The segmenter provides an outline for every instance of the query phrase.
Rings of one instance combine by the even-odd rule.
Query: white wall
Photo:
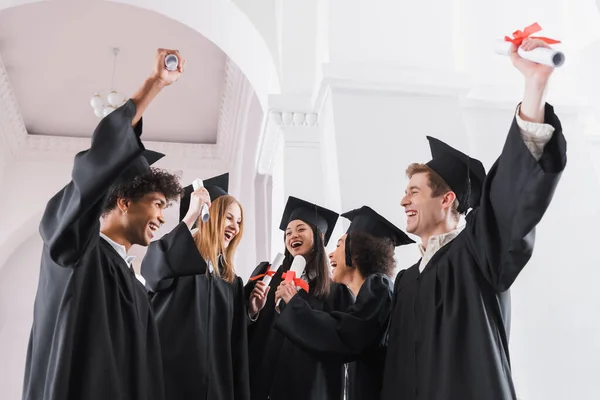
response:
[[[39,236],[34,234],[19,246],[8,256],[6,264],[0,271],[0,398],[8,400],[16,400],[21,398],[26,355],[33,316],[33,306],[39,275],[40,256],[43,242]]]
[[[597,235],[595,231],[600,224],[599,204],[600,184],[591,159],[589,145],[577,116],[576,109],[557,106],[556,111],[561,119],[568,144],[568,164],[553,201],[537,231],[534,256],[512,288],[512,321],[510,347],[515,383],[520,397],[527,400],[596,399],[600,389],[597,377],[600,370],[600,297],[597,292],[600,273],[595,254]],[[487,171],[501,151],[518,97],[512,105],[467,101],[450,96],[419,95],[393,91],[334,89],[332,95],[335,118],[337,154],[343,211],[365,204],[370,205],[400,227],[405,228],[404,211],[399,204],[406,185],[405,168],[412,161],[426,162],[431,158],[425,135],[436,136],[482,160]],[[417,261],[420,256],[415,244],[397,249],[398,268],[405,268]]]

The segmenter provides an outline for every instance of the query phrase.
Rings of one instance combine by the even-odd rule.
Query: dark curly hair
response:
[[[351,231],[346,238],[346,262],[347,266],[357,267],[362,276],[366,278],[368,276],[375,273],[380,273],[390,277],[392,276],[396,263],[394,256],[394,251],[395,247],[390,239],[382,238],[377,238],[370,234],[360,231]]]
[[[117,205],[118,198],[124,198],[132,200],[137,200],[151,193],[162,193],[165,197],[168,203],[179,199],[184,192],[180,184],[178,176],[157,168],[151,168],[149,172],[143,175],[138,175],[129,180],[114,185],[110,188],[104,204],[103,216],[108,215]]]

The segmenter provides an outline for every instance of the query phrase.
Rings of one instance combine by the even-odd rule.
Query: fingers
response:
[[[262,287],[259,287],[257,282],[257,284],[251,293],[250,298],[256,298],[260,300],[264,300],[268,294],[270,289],[271,288],[267,285],[265,290],[264,286],[265,286],[264,282],[258,282],[263,284]]]
[[[550,46],[542,40],[538,39],[526,38],[522,43],[520,47],[522,50],[526,51],[530,51],[534,49],[539,47],[550,48]]]

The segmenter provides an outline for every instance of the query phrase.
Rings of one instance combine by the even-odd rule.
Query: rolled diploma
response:
[[[281,265],[284,259],[284,255],[280,253],[278,253],[275,258],[268,270],[277,271]],[[265,275],[262,280],[267,286],[269,285],[272,279],[272,276],[266,275]]]
[[[564,53],[550,48],[539,47],[529,51],[525,51],[520,48],[517,51],[519,56],[530,61],[554,67],[558,67],[563,66],[565,59]],[[500,55],[508,56],[510,53],[510,48],[512,43],[502,40],[498,40],[494,46],[495,52]]]
[[[205,223],[209,220],[210,216],[208,207],[205,202],[202,204],[201,213],[201,217],[203,222]],[[192,184],[194,191],[198,190],[199,188],[203,187],[203,181],[200,179],[195,179]]]
[[[299,255],[298,255],[296,256],[295,256],[289,271],[291,272],[291,271],[295,272],[295,277],[299,279],[302,275],[304,271],[306,264],[306,260],[303,256]],[[276,311],[279,312],[279,305],[282,299],[280,298],[279,298],[275,306]]]

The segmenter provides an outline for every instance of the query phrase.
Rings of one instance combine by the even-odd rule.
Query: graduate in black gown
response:
[[[338,360],[352,363],[348,365],[347,400],[365,400],[378,399],[380,395],[386,348],[385,338],[391,309],[393,283],[390,279],[395,266],[394,247],[414,243],[407,235],[368,206],[364,206],[341,215],[351,220],[348,230],[338,241],[336,249],[330,255],[334,281],[348,286],[356,297],[356,302],[344,311],[325,312],[312,309],[308,303],[298,296],[295,287],[284,281],[279,290],[286,305],[274,327],[294,343],[320,360]]]
[[[558,117],[543,96],[552,68],[521,59],[513,47],[512,62],[526,77],[525,94],[510,127],[503,150],[487,175],[482,164],[437,139],[429,138],[433,159],[426,164],[411,164],[407,171],[410,181],[401,203],[407,213],[407,231],[420,237],[422,258],[410,268],[400,271],[396,279],[382,395],[382,399],[425,399],[496,400],[517,399],[511,373],[507,333],[507,292],[532,255],[536,228],[549,205],[566,163],[566,143]],[[537,40],[525,40],[524,50],[547,45]],[[459,215],[469,210],[464,229],[457,229]]]
[[[145,288],[135,277],[127,252],[133,244],[147,246],[157,228],[164,222],[162,212],[169,202],[178,198],[181,191],[177,176],[148,166],[163,156],[158,153],[146,151],[140,139],[142,128],[141,117],[148,105],[161,89],[177,80],[183,69],[167,72],[163,62],[167,54],[177,52],[160,49],[157,53],[153,73],[131,99],[100,122],[93,134],[90,148],[76,155],[71,181],[48,202],[40,226],[43,247],[39,283],[34,306],[34,316],[27,356],[23,395],[24,400],[163,400],[164,392],[158,334]]]
[[[269,286],[265,287],[262,281],[249,281],[245,288],[249,298],[249,316],[253,320],[248,329],[251,388],[251,398],[255,400],[318,400],[340,399],[343,392],[343,365],[340,361],[324,362],[317,360],[274,329],[274,325],[279,315],[275,309],[276,299],[276,290],[282,280],[282,274],[290,269],[294,256],[301,255],[307,259],[305,273],[302,278],[308,283],[309,292],[302,290],[297,294],[314,309],[328,311],[347,308],[353,301],[353,297],[347,287],[332,283],[324,247],[328,242],[339,215],[335,212],[297,198],[290,195],[279,228],[284,231],[284,240],[286,248],[284,262],[273,277]],[[268,263],[261,263],[250,276],[255,277],[266,272]]]
[[[150,245],[140,268],[149,290],[153,292],[152,302],[160,335],[164,369],[166,399],[244,400],[249,398],[247,332],[247,318],[242,280],[235,273],[233,258],[243,232],[243,217],[241,204],[233,197],[227,194],[229,175],[225,174],[203,182],[205,187],[194,191],[191,186],[186,187],[180,206],[180,224],[159,240]],[[205,223],[201,217],[201,209],[203,202],[210,206],[210,219]]]

